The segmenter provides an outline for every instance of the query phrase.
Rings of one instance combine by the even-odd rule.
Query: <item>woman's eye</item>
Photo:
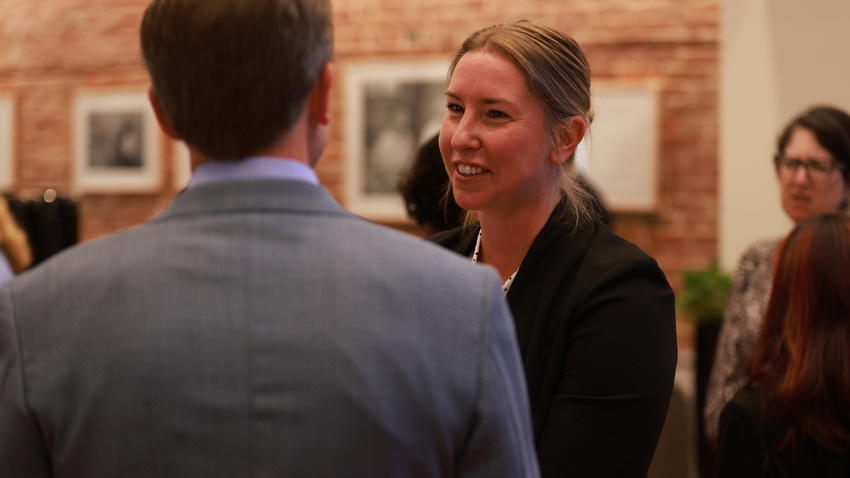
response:
[[[491,118],[492,119],[505,119],[509,118],[509,116],[503,112],[498,110],[489,110],[487,113],[487,117]]]
[[[447,108],[450,112],[455,113],[463,113],[463,107],[455,103],[447,103]]]

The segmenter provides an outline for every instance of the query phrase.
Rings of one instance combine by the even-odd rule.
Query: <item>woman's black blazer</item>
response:
[[[672,389],[677,357],[674,297],[666,278],[653,259],[600,223],[578,229],[562,218],[562,203],[533,242],[506,297],[514,318],[528,386],[534,434],[543,477],[569,477],[620,478],[645,477],[660,434]],[[467,227],[436,234],[431,240],[466,256],[472,256],[479,227]]]

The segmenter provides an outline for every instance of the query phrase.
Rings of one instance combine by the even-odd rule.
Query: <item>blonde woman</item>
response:
[[[673,384],[676,356],[673,293],[654,259],[610,231],[593,215],[593,201],[574,179],[573,155],[591,120],[589,65],[578,43],[560,31],[525,21],[481,29],[466,40],[451,64],[446,95],[447,111],[440,133],[440,147],[455,201],[465,210],[474,212],[478,222],[431,238],[436,242],[499,271],[514,319],[527,380],[536,446],[543,477],[645,478],[661,430]]]

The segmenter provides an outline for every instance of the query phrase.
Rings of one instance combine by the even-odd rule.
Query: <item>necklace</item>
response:
[[[477,239],[474,251],[472,257],[472,263],[479,263],[479,255],[480,255],[482,231],[479,228],[479,233]],[[505,280],[502,287],[506,295],[511,286],[517,274],[518,268]]]

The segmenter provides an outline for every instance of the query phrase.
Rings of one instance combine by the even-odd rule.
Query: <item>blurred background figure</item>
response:
[[[407,213],[418,225],[422,227],[427,236],[462,225],[464,218],[464,212],[457,204],[451,194],[447,194],[448,184],[448,178],[439,148],[439,135],[435,134],[421,145],[414,159],[412,167],[402,178],[399,184],[399,190],[404,200]]]
[[[842,215],[831,214],[816,217],[798,225],[780,247],[772,292],[754,352],[747,368],[747,386],[736,393],[720,414],[718,477],[728,478],[743,477],[850,477],[850,219]]]
[[[61,251],[78,243],[79,239],[80,217],[80,209],[77,201],[69,197],[60,195],[53,189],[25,191],[18,195],[6,194],[4,196],[13,215],[26,236],[30,248],[32,259],[29,268],[34,267]]]
[[[787,216],[796,224],[818,214],[844,212],[847,208],[850,167],[850,115],[834,107],[820,106],[809,109],[791,121],[780,134],[774,159],[775,169],[779,183],[781,204]],[[706,399],[705,428],[709,440],[714,441],[717,435],[718,417],[722,408],[747,382],[745,364],[752,352],[769,296],[774,258],[779,239],[769,239],[754,244],[742,256],[736,271],[720,334]]]
[[[11,212],[7,200],[0,195],[0,283],[4,282],[26,269],[32,263],[32,253],[25,232],[20,228]]]

